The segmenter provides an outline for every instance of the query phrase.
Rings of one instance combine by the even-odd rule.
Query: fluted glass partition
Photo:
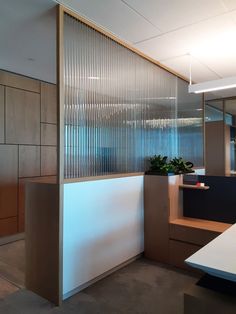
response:
[[[194,166],[199,167],[203,167],[203,149],[204,145],[203,140],[203,111],[202,94],[188,94],[188,84],[184,81],[178,78],[178,105],[177,103],[178,111],[177,127],[178,133],[178,155],[194,163]]]
[[[144,171],[147,165],[147,159],[153,154],[163,154],[173,157],[178,155],[177,110],[178,81],[177,77],[143,58],[109,38],[66,14],[64,18],[64,64],[65,92],[65,178],[103,175],[113,173],[123,173]]]

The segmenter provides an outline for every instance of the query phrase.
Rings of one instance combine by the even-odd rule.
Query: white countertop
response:
[[[236,281],[236,224],[228,229],[219,236],[198,251],[187,259],[184,261],[190,266],[200,269],[209,274],[218,277],[233,281]]]

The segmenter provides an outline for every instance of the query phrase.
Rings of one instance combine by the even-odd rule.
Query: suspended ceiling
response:
[[[189,77],[190,61],[192,64],[192,77],[195,82],[199,82],[232,76],[236,76],[236,0],[145,0],[60,0],[58,1],[64,4],[108,30],[141,51],[184,76]],[[219,93],[218,94],[227,96],[236,95],[236,89]]]
[[[195,82],[200,82],[225,77],[236,76],[236,0],[114,0],[14,0],[8,1],[0,0],[0,40],[5,43],[0,47],[0,67],[11,70],[15,68],[19,73],[26,72],[35,77],[50,81],[55,81],[56,74],[55,13],[55,5],[58,1],[94,22],[163,64],[189,78],[190,58],[192,62],[192,77]],[[228,91],[215,93],[224,96],[236,95],[236,88]]]

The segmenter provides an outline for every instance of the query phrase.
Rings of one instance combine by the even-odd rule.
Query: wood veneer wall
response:
[[[28,178],[46,176],[55,176],[57,172],[57,104],[56,85],[43,82],[23,76],[0,70],[0,236],[6,236],[18,233],[24,231],[24,183]]]

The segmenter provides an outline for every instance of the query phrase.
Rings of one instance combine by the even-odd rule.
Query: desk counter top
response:
[[[236,241],[235,243],[236,235],[236,224],[228,229],[219,236],[198,251],[187,259],[184,261],[189,265],[195,268],[198,268],[211,275],[232,281],[236,281]]]

